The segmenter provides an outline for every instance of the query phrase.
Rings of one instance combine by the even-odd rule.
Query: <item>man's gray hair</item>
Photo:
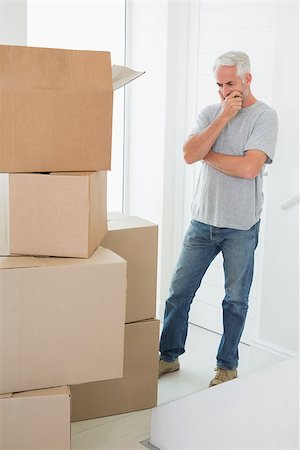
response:
[[[218,67],[223,66],[237,66],[237,75],[243,80],[246,73],[250,73],[250,60],[247,54],[243,52],[237,51],[230,51],[221,55],[217,58],[213,67],[213,72],[215,73]]]

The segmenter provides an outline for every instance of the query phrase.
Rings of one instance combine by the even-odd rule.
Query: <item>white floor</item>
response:
[[[163,376],[159,381],[158,392],[158,405],[162,404],[199,390],[206,389],[210,380],[214,376],[215,358],[220,339],[219,335],[194,325],[190,325],[185,354],[180,357],[181,370],[175,373]],[[71,425],[72,450],[145,450],[145,446],[139,443],[143,441],[147,441],[149,437],[151,409],[136,412],[78,422]],[[284,359],[276,354],[252,348],[244,344],[240,344],[239,377],[280,361]]]

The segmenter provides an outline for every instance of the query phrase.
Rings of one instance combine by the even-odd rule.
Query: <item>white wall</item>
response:
[[[26,45],[27,41],[27,0],[0,0],[0,43],[10,45]]]
[[[299,203],[286,210],[281,208],[281,203],[299,194],[299,33],[299,4],[295,1],[274,2],[273,29],[274,63],[273,94],[273,104],[278,113],[279,121],[279,136],[275,162],[269,174],[268,203],[267,207],[262,295],[258,340],[261,344],[288,353],[298,351],[299,312]]]

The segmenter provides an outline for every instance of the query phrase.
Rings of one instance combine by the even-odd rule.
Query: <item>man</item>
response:
[[[184,353],[188,326],[188,315],[192,301],[206,271],[218,253],[222,252],[224,262],[225,294],[222,305],[223,311],[223,332],[218,351],[216,373],[209,386],[213,386],[237,377],[238,358],[238,346],[244,328],[248,306],[248,298],[253,276],[254,252],[257,246],[261,211],[263,202],[262,181],[264,164],[270,164],[274,156],[277,133],[277,116],[274,110],[254,97],[250,87],[252,79],[249,58],[244,52],[230,51],[217,58],[213,69],[215,75],[221,102],[207,107],[200,113],[196,126],[183,147],[185,163],[192,164],[202,160],[202,166],[197,187],[192,205],[192,220],[185,236],[180,256],[171,281],[169,296],[166,302],[163,329],[160,342],[159,376],[178,370],[180,366],[178,356]]]

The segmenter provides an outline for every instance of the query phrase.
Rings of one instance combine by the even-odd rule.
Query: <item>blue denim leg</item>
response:
[[[223,333],[217,355],[217,366],[222,368],[231,370],[237,368],[239,359],[238,350],[238,346],[244,328],[248,307],[248,299],[253,277],[254,261],[254,253],[258,243],[259,226],[261,222],[257,222],[250,230],[242,230],[220,229],[219,237],[224,239],[220,242],[224,261],[225,287],[225,296],[222,304],[223,310]]]
[[[160,348],[161,358],[167,361],[172,361],[185,352],[185,343],[187,335],[188,317],[191,303],[206,271],[212,261],[221,250],[220,246],[211,239],[211,226],[192,220],[185,236],[181,253],[172,278],[170,286],[169,296],[166,302],[164,318],[164,324],[160,342]]]

